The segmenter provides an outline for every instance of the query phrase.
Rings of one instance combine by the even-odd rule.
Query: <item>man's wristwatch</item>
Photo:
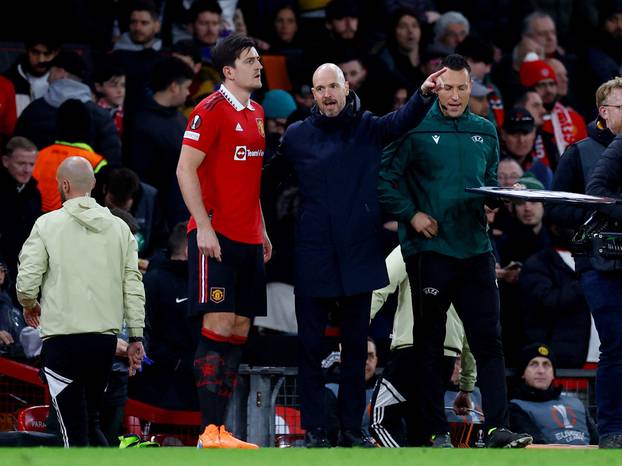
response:
[[[129,337],[129,343],[134,343],[138,342],[142,343],[143,341],[143,337]]]

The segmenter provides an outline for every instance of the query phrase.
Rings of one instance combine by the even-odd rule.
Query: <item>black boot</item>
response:
[[[363,432],[361,431],[344,430],[340,433],[339,446],[344,447],[376,448],[376,445],[372,439]]]
[[[326,433],[325,429],[321,428],[314,428],[306,431],[304,439],[305,443],[305,447],[310,448],[330,448],[331,446]]]

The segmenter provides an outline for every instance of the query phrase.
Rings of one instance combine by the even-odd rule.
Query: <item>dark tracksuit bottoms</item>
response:
[[[464,326],[466,336],[477,365],[478,382],[482,395],[482,402],[487,428],[507,427],[507,395],[504,360],[501,337],[499,291],[496,283],[495,260],[491,253],[485,253],[464,259],[460,259],[432,252],[423,252],[406,258],[406,267],[411,285],[414,317],[413,333],[416,365],[414,373],[420,375],[421,383],[416,385],[411,399],[418,399],[422,418],[427,420],[431,435],[447,433],[449,429],[444,410],[444,396],[445,382],[442,375],[443,355],[447,310],[452,302]]]
[[[107,446],[108,444],[99,426],[99,418],[104,396],[116,349],[117,339],[115,335],[88,333],[53,336],[44,340],[42,350],[43,370],[52,400],[52,406],[58,419],[59,434],[65,447],[86,446]]]

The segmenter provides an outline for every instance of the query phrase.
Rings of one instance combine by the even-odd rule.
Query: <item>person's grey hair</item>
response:
[[[533,31],[532,26],[533,20],[538,19],[547,18],[554,22],[552,16],[545,12],[541,10],[537,10],[527,16],[523,19],[521,33],[522,36],[533,36]]]
[[[464,24],[468,36],[470,29],[470,24],[468,20],[464,15],[459,12],[455,11],[449,11],[440,16],[440,18],[435,22],[434,28],[435,40],[440,39],[444,34],[450,24]]]

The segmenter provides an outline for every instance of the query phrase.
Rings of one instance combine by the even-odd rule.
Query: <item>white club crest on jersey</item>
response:
[[[435,144],[438,144],[440,139],[440,136],[438,135],[433,135],[432,138],[434,140]]]
[[[243,132],[243,128],[241,126],[239,122],[238,122],[235,128],[235,131],[238,132]]]
[[[470,138],[474,141],[472,142],[483,144],[484,141],[482,136],[478,135],[475,135]]]

